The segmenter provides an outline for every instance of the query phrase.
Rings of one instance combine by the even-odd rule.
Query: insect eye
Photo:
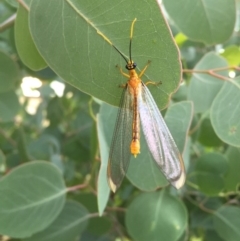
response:
[[[125,67],[128,71],[129,70],[128,63]]]
[[[135,63],[133,63],[133,67],[136,68],[137,64]]]

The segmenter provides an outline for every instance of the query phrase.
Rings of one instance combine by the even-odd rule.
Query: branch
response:
[[[14,14],[7,19],[2,23],[0,25],[0,32],[2,32],[13,25],[16,18],[16,13]]]
[[[17,145],[17,142],[15,140],[8,136],[8,134],[2,129],[0,129],[0,135],[1,135],[14,147],[18,146]]]
[[[205,70],[189,69],[182,69],[183,73],[193,73],[191,74],[198,73],[207,74],[219,79],[226,81],[227,81],[233,84],[238,88],[240,89],[240,85],[237,83],[232,79],[216,73],[217,72],[225,70],[231,70],[231,69],[240,71],[240,67],[236,66],[229,66],[225,67],[216,68]]]
[[[22,5],[29,13],[30,10],[28,6],[24,1],[25,0],[17,0],[21,6]]]
[[[88,183],[85,183],[77,185],[70,187],[68,187],[67,190],[69,192],[79,190],[84,188],[88,186]]]
[[[230,70],[232,69],[240,71],[240,67],[236,66],[225,66],[227,67],[222,67],[216,68],[205,70],[189,69],[183,69],[182,71],[185,73],[201,73],[210,74],[210,75],[214,72],[219,72],[225,70]]]
[[[203,211],[210,214],[212,214],[216,211],[206,208],[204,205],[204,201],[200,202],[200,203],[196,201],[189,196],[187,194],[186,198],[187,200],[191,202],[191,203],[199,208]]]
[[[117,211],[122,212],[126,212],[127,209],[126,208],[118,207],[106,207],[106,210],[111,211]]]

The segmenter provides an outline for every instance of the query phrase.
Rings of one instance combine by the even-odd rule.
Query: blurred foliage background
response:
[[[123,240],[128,241],[164,240],[169,241],[240,241],[240,200],[239,196],[240,170],[240,71],[239,0],[193,0],[133,1],[55,0],[0,0],[0,7],[0,240],[49,241],[93,241]],[[142,80],[161,81],[161,85],[149,87],[157,104],[163,111],[164,118],[183,156],[187,174],[185,186],[178,191],[171,187],[152,161],[142,134],[141,143],[141,154],[131,161],[127,176],[116,194],[111,194],[106,179],[106,170],[111,140],[121,93],[118,86],[127,81],[115,67],[117,63],[124,68],[122,57],[96,31],[100,31],[128,57],[129,32],[131,23],[136,16],[137,20],[134,28],[133,47],[133,57],[141,70],[149,59],[153,61]]]

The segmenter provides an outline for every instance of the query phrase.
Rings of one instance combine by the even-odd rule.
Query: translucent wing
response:
[[[132,120],[133,116],[132,105],[132,97],[129,92],[127,85],[123,91],[121,99],[120,106],[118,114],[114,132],[109,155],[107,175],[109,184],[114,193],[120,185],[124,177],[128,167],[131,155],[130,150],[130,145],[132,137]]]
[[[144,83],[142,83],[142,90],[139,94],[139,109],[141,124],[146,141],[149,149],[153,158],[164,175],[171,184],[178,189],[184,184],[185,180],[185,173],[183,161],[180,153],[169,131],[159,110],[150,92]]]

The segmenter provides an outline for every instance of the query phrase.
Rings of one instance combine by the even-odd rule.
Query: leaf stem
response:
[[[240,67],[236,66],[224,66],[226,67],[222,67],[210,69],[205,70],[191,69],[183,69],[182,71],[185,73],[202,73],[211,74],[213,72],[217,72],[225,70],[231,70],[229,69],[239,70],[240,72]]]
[[[106,210],[111,211],[124,212],[128,211],[127,210],[126,208],[118,207],[106,207]]]
[[[29,13],[30,10],[28,6],[24,1],[25,0],[17,0],[20,5],[23,6]]]
[[[77,185],[70,187],[68,187],[67,190],[68,192],[72,192],[78,190],[86,188],[88,185],[88,183],[84,183],[82,184]]]
[[[90,218],[100,217],[99,214],[100,213],[90,213],[92,214],[88,214],[87,217]],[[102,215],[103,216],[107,215],[106,214],[105,211]]]
[[[16,18],[16,13],[14,14],[7,19],[5,21],[0,24],[0,32],[2,32],[13,25]]]
[[[225,70],[230,70],[232,69],[240,71],[240,67],[236,66],[225,66],[227,67],[222,67],[210,69],[205,70],[191,69],[182,69],[183,73],[193,73],[191,74],[198,73],[207,74],[224,81],[227,81],[233,84],[238,88],[240,89],[240,85],[237,83],[232,79],[216,73],[217,72]]]
[[[17,145],[16,141],[9,137],[7,133],[2,129],[0,129],[0,135],[2,135],[13,147],[17,147]]]
[[[91,116],[95,123],[97,120],[96,119],[96,115],[95,117],[92,106],[93,102],[93,98],[91,98],[88,103],[89,111],[90,116]]]
[[[191,196],[186,195],[187,200],[189,201],[194,205],[200,208],[202,211],[212,214],[214,213],[214,210],[209,209],[207,208],[203,205],[204,201],[199,203],[190,197]]]

